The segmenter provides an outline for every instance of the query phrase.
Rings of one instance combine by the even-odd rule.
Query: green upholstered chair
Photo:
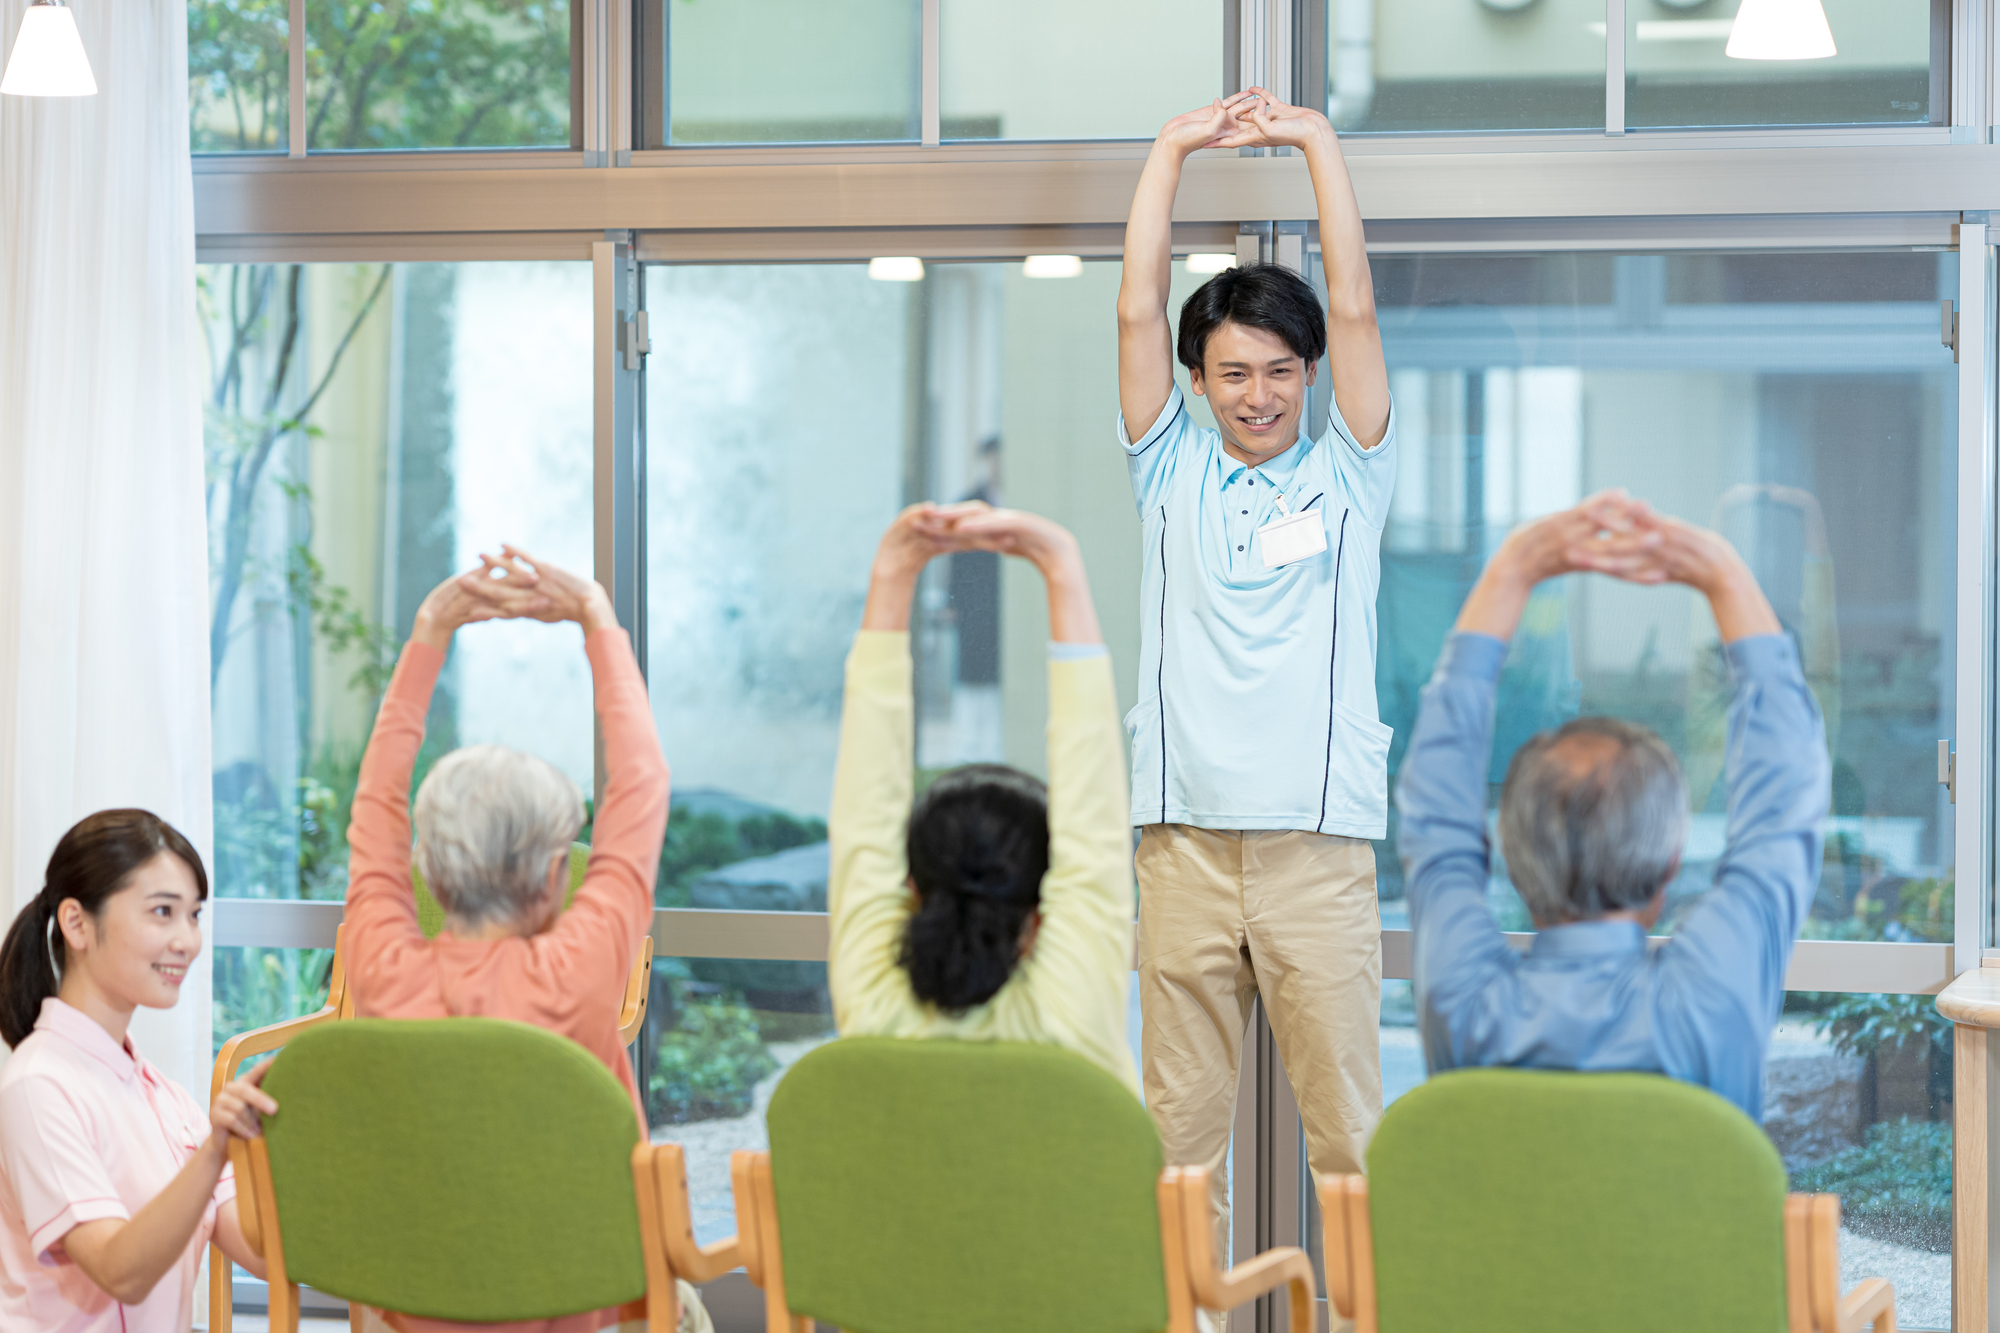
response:
[[[1511,1333],[1515,1330],[1754,1330],[1758,1333],[1847,1333],[1871,1322],[1879,1333],[1894,1329],[1893,1292],[1883,1279],[1865,1279],[1844,1299],[1838,1294],[1838,1197],[1788,1194],[1785,1168],[1768,1138],[1739,1109],[1708,1090],[1655,1075],[1481,1069],[1444,1073],[1406,1094],[1390,1107],[1370,1144],[1366,1175],[1327,1175],[1319,1181],[1330,1301],[1364,1333]]]
[[[356,1020],[321,1025],[294,1038],[272,1064],[262,1085],[280,1104],[261,1138],[235,1146],[249,1207],[238,1204],[246,1236],[267,1261],[272,1330],[295,1333],[299,1284],[399,1314],[477,1322],[543,1318],[619,1306],[661,1333],[677,1327],[673,1277],[651,1147],[643,1140],[628,1093],[596,1057],[572,1041],[530,1025],[480,1017],[437,1020]]]
[[[243,1061],[281,1048],[307,1030],[330,1020],[354,1017],[354,998],[345,981],[344,925],[338,929],[328,976],[328,994],[323,1007],[313,1013],[237,1035],[223,1044],[212,1073],[211,1100]],[[622,1040],[628,1045],[636,1039],[643,1025],[649,998],[653,941],[649,934],[642,942],[640,954],[626,979],[619,1021]],[[219,1246],[212,1247],[210,1271],[210,1333],[232,1333],[233,1269]],[[445,915],[413,863],[411,872],[419,924],[427,938],[434,938],[443,928]],[[568,890],[564,908],[572,902],[588,868],[589,845],[575,842],[570,849]]]
[[[805,1055],[779,1085],[768,1109],[769,1153],[738,1152],[732,1161],[741,1254],[751,1279],[765,1290],[768,1333],[810,1333],[812,1319],[856,1333],[1012,1333],[1025,1328],[1060,1328],[1069,1333],[1192,1333],[1195,1304],[1226,1310],[1289,1282],[1294,1333],[1311,1329],[1315,1311],[1311,1265],[1302,1250],[1274,1250],[1224,1275],[1213,1263],[1204,1172],[1164,1169],[1158,1136],[1141,1103],[1112,1077],[1075,1053],[1038,1044],[845,1037]]]

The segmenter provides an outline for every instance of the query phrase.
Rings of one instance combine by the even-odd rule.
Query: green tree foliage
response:
[[[1859,1233],[1941,1253],[1949,1253],[1951,1233],[1951,1130],[1947,1124],[1902,1119],[1870,1126],[1863,1143],[1792,1176],[1791,1188],[1796,1191],[1840,1194],[1844,1224]]]
[[[188,4],[191,147],[194,152],[285,151],[288,132],[288,73],[287,0],[190,0]]]
[[[312,0],[308,7],[306,138],[315,151],[572,145],[571,49],[572,19],[568,0]],[[195,150],[282,149],[288,93],[286,0],[189,0],[189,57]]]
[[[828,834],[824,822],[814,818],[801,819],[779,812],[749,816],[737,822],[715,812],[675,813],[671,816],[661,854],[660,870],[656,885],[656,904],[665,907],[690,906],[692,884],[703,874],[726,865],[824,840]]]
[[[736,994],[685,997],[677,1002],[675,1025],[662,1035],[648,1077],[646,1107],[649,1120],[655,1125],[740,1116],[752,1110],[756,1084],[778,1068],[775,1060],[763,1044],[754,1014]]]

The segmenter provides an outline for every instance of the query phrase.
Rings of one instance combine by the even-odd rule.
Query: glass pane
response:
[[[845,141],[909,141],[919,138],[920,0],[846,0],[836,5],[814,0],[655,0],[666,47],[666,145],[689,145]],[[649,146],[661,146],[658,126],[649,126]]]
[[[698,1244],[710,1244],[736,1232],[729,1159],[733,1151],[766,1149],[764,1114],[779,1079],[801,1056],[834,1036],[824,963],[722,959],[661,958],[655,962],[646,1024],[640,1039],[646,1110],[654,1141],[680,1142],[685,1149],[690,1201]]]
[[[843,661],[859,621],[873,550],[883,528],[906,502],[980,497],[1029,507],[1073,524],[1083,544],[1115,661],[1129,664],[1137,650],[1137,528],[1115,430],[1115,344],[1102,333],[1118,287],[1118,265],[1088,263],[1077,278],[1025,278],[1020,264],[933,265],[920,282],[875,281],[864,264],[647,268],[647,300],[655,352],[648,360],[649,685],[675,787],[657,901],[669,907],[823,911],[827,866],[824,824],[837,742]],[[918,686],[918,765],[925,773],[984,759],[1042,771],[1045,685],[1042,591],[1033,570],[974,554],[934,562],[919,590],[914,631]],[[1174,307],[1202,280],[1176,266]],[[1135,682],[1121,669],[1119,685],[1128,707]]]
[[[490,147],[580,148],[581,113],[574,110],[572,44],[580,40],[581,9],[573,14],[568,0],[310,0],[307,24],[307,143],[310,150],[455,149]]]
[[[1421,690],[1460,602],[1494,546],[1513,525],[1618,484],[1687,520],[1721,528],[1746,556],[1796,642],[1825,718],[1835,766],[1824,870],[1807,937],[1939,941],[1952,938],[1952,806],[1935,780],[1936,739],[1951,735],[1956,375],[1936,332],[1938,299],[1956,289],[1955,255],[1875,253],[1712,256],[1377,257],[1373,267],[1404,452],[1383,551],[1377,684],[1383,721],[1397,730],[1390,757],[1392,785]],[[1729,693],[1712,618],[1693,593],[1574,577],[1539,592],[1503,676],[1491,780],[1496,794],[1512,752],[1532,733],[1580,714],[1610,714],[1649,724],[1675,748],[1689,783],[1692,825],[1681,874],[1671,887],[1668,926],[1707,886],[1724,841],[1723,721]],[[1390,839],[1377,848],[1385,927],[1406,925],[1391,810]],[[1528,929],[1527,917],[1496,861],[1491,897],[1507,928]]]
[[[333,953],[332,949],[271,948],[230,946],[216,948],[213,955],[213,1041],[215,1053],[233,1036],[312,1013],[325,1005]]]
[[[361,752],[390,669],[423,595],[450,573],[476,564],[476,552],[508,539],[577,570],[592,561],[591,273],[583,262],[389,265],[213,265],[200,268],[199,291],[209,357],[205,432],[209,481],[216,893],[220,896],[341,900],[347,887],[346,827]],[[503,622],[462,632],[434,699],[418,779],[439,754],[466,742],[508,743],[548,759],[590,790],[593,736],[588,670],[571,629]],[[275,951],[242,950],[240,997],[218,957],[216,1027],[261,1025],[303,993],[305,972],[266,981]]]
[[[1343,132],[1465,131],[1603,128],[1605,121],[1604,5],[1598,0],[1327,0],[1328,117]]]
[[[1733,21],[1730,5],[1686,4],[1629,7],[1627,53],[1627,125],[1633,127],[1763,126],[1853,123],[1929,123],[1932,119],[1933,12],[1948,23],[1948,8],[1936,8],[1927,0],[1822,0],[1837,52],[1832,57],[1800,60],[1731,59],[1724,54]]]
[[[190,0],[188,7],[189,102],[192,152],[287,151],[289,130],[288,58],[288,0]]]
[[[1865,1277],[1887,1277],[1895,1287],[1899,1328],[1918,1330],[1949,1329],[1951,1261],[1952,1044],[1950,1026],[1936,1011],[1933,996],[1858,993],[1789,993],[1767,1057],[1763,1126],[1784,1159],[1793,1191],[1838,1193],[1842,1200],[1840,1287],[1844,1292]],[[1410,981],[1383,982],[1381,1041],[1385,1107],[1425,1079],[1415,1021]],[[1316,1208],[1312,1238],[1316,1261],[1322,1254]]]
[[[1056,0],[1025,0],[1000,6],[980,0],[943,0],[940,7],[941,131],[944,139],[1030,139],[1153,138],[1167,119],[1210,101],[1222,93],[1222,16],[1214,0],[1125,0],[1081,6]],[[1107,50],[1119,51],[1115,62],[1102,58]]]

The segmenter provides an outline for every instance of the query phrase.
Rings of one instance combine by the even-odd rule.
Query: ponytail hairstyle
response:
[[[1004,765],[978,764],[961,767],[939,778],[914,805],[906,840],[907,864],[919,901],[903,939],[899,959],[918,999],[955,1014],[987,1002],[1002,988],[1019,962],[1023,930],[1040,903],[1041,882],[1049,866],[1049,836],[1046,787],[1039,780]]]
[[[44,999],[58,994],[64,947],[55,916],[62,901],[73,898],[95,919],[108,899],[124,888],[133,873],[162,853],[170,853],[184,862],[193,874],[200,899],[208,899],[207,876],[199,855],[179,830],[150,812],[138,809],[117,809],[95,812],[72,827],[58,843],[49,860],[41,893],[17,915],[0,948],[0,1035],[9,1047],[17,1046],[34,1028]]]

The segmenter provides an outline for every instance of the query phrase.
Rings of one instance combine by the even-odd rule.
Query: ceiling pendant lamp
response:
[[[1820,0],[1742,0],[1730,32],[1725,53],[1730,58],[1753,60],[1799,60],[1831,57],[1838,53]]]
[[[0,93],[20,96],[67,97],[95,95],[97,89],[72,12],[62,0],[32,0],[26,11],[0,83]]]

